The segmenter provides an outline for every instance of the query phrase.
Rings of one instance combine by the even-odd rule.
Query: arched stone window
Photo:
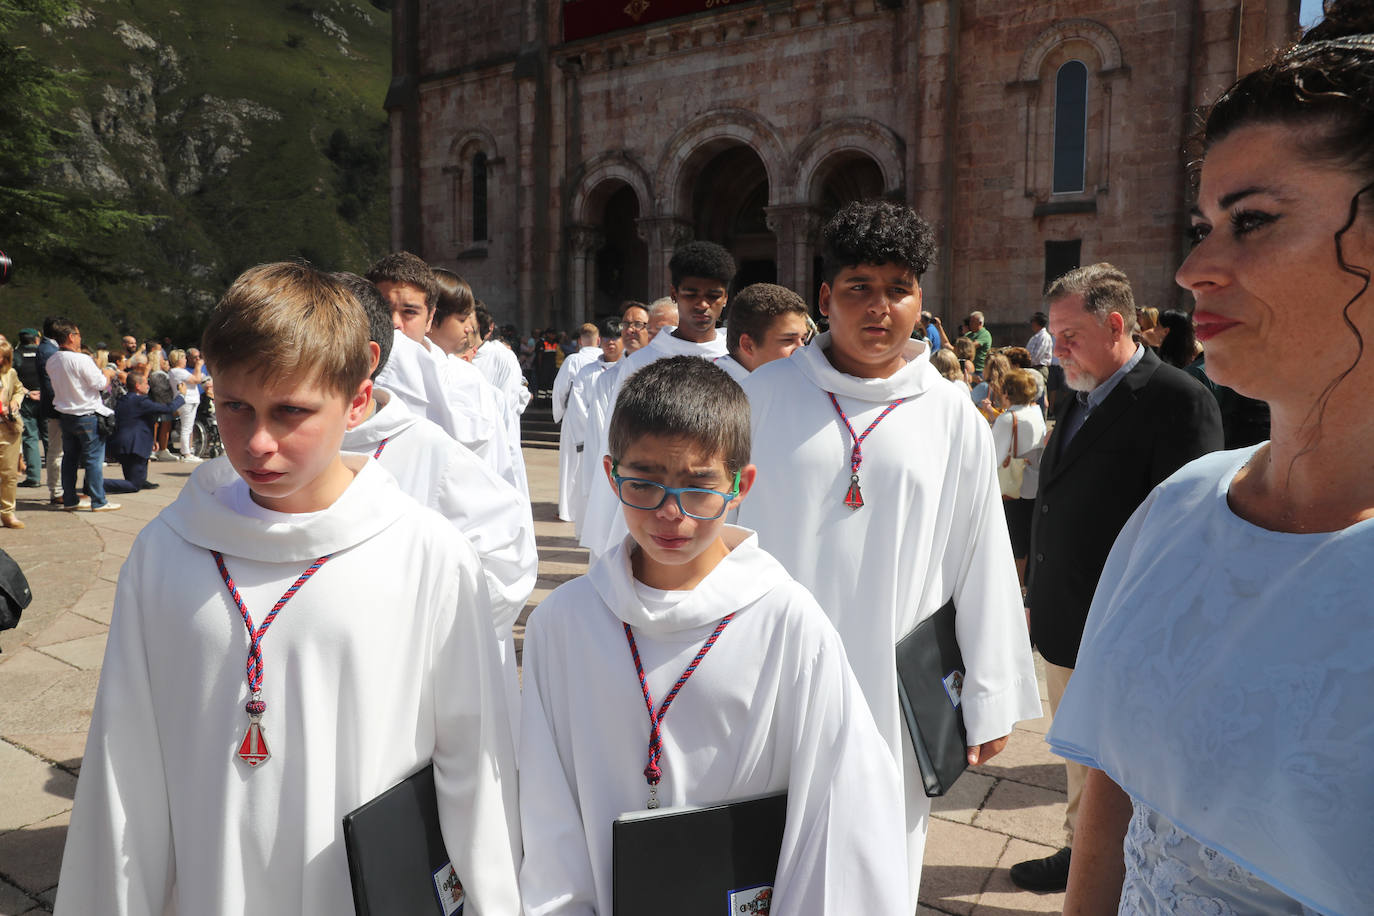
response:
[[[1078,193],[1084,190],[1086,164],[1088,70],[1083,61],[1074,59],[1068,61],[1058,68],[1055,83],[1053,158],[1053,180],[1052,193]]]
[[[1035,200],[1035,216],[1096,213],[1096,197],[1108,191],[1112,168],[1112,100],[1114,88],[1129,78],[1130,69],[1123,63],[1120,44],[1108,27],[1085,18],[1060,21],[1042,31],[1024,52],[1016,79],[1007,88],[1023,98],[1024,162],[1021,177],[1025,196]]]
[[[488,158],[486,152],[478,151],[472,158],[471,200],[472,210],[471,216],[472,238],[473,243],[487,241],[489,237],[488,232]]]
[[[499,154],[492,137],[484,131],[474,130],[456,138],[449,147],[449,164],[442,169],[449,182],[448,192],[451,203],[447,213],[452,257],[486,257],[488,247],[493,236],[493,223],[499,223],[502,216],[501,179],[503,159]]]

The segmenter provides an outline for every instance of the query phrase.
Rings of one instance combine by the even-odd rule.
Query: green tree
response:
[[[44,185],[44,173],[71,135],[55,125],[72,102],[71,84],[78,75],[58,72],[13,39],[18,25],[34,31],[41,25],[56,25],[76,8],[75,0],[0,0],[0,112],[4,113],[0,131],[0,246],[15,257],[17,268],[37,268],[88,276],[102,276],[108,272],[101,261],[102,242],[116,231],[150,223],[152,219],[120,208],[115,203]]]

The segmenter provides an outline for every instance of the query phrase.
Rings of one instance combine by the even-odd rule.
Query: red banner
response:
[[[668,19],[734,5],[743,5],[751,0],[565,0],[563,7],[563,41],[573,41]]]

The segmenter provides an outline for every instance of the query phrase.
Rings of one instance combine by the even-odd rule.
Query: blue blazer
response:
[[[146,396],[135,393],[127,393],[119,399],[115,408],[116,430],[107,443],[107,451],[113,455],[133,455],[147,459],[151,454],[154,442],[153,427],[155,420],[160,417],[173,415],[185,402],[179,394],[171,404],[165,405],[157,403]]]

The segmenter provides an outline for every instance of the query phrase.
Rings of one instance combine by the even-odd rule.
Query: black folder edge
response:
[[[935,763],[931,757],[926,737],[922,733],[912,700],[899,669],[897,680],[899,699],[920,771],[926,797],[942,797],[967,767],[967,761],[948,785],[942,785]],[[925,628],[933,630],[939,625],[937,619],[949,608],[952,619],[958,619],[952,598],[931,616],[922,621],[910,632],[899,640],[894,650],[894,666],[904,644]],[[963,720],[961,702],[956,720],[961,741],[967,742],[967,732]],[[967,673],[961,656],[957,668],[962,675]],[[941,671],[940,676],[941,683],[948,672]],[[957,635],[954,642],[957,647]]]
[[[385,804],[394,796],[410,792],[423,796],[436,794],[433,784],[433,767],[432,762],[344,816],[342,823],[344,843],[356,916],[387,916],[387,914],[373,914],[368,901],[363,863],[359,861],[355,845],[356,818],[373,808]],[[432,893],[437,914],[445,912],[445,906],[433,881],[433,875],[438,870],[434,866],[434,850],[430,846],[431,861],[425,864],[430,874],[429,887]],[[438,831],[437,796],[432,827]],[[439,867],[453,867],[445,849],[443,853],[444,865]],[[457,913],[464,913],[465,907],[460,903]]]
[[[624,813],[614,819],[612,827],[612,835],[614,839],[616,824],[631,823],[647,820],[654,820],[667,816],[680,815],[719,810],[746,804],[782,800],[785,809],[787,791],[777,791],[745,796],[717,803],[702,805],[687,805],[635,810]],[[769,884],[727,889],[727,906],[729,895],[761,887],[771,887],[775,885]],[[617,857],[612,853],[612,888],[617,886],[614,872]]]

